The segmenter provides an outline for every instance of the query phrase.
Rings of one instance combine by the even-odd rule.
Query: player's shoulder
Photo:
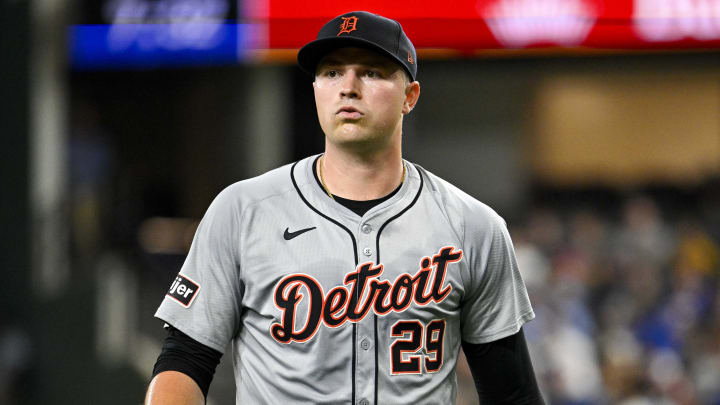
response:
[[[464,228],[468,226],[479,227],[492,227],[505,224],[504,219],[492,208],[448,181],[417,165],[419,171],[423,174],[427,189],[432,197],[438,205],[446,214],[449,220]]]
[[[211,205],[216,205],[240,207],[247,207],[256,203],[276,196],[280,196],[293,190],[292,182],[290,180],[290,169],[293,164],[287,164],[257,176],[232,183],[221,191]]]

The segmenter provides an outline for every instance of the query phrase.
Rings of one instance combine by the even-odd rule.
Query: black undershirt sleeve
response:
[[[167,326],[168,334],[165,340],[160,354],[155,364],[153,371],[153,377],[164,371],[177,371],[185,374],[192,378],[200,388],[204,396],[207,397],[208,390],[217,366],[221,358],[222,354],[216,350],[202,344],[198,342],[172,326]]]
[[[518,333],[492,342],[481,344],[473,344],[463,341],[462,346],[474,380],[481,404],[485,405],[492,404],[540,405],[544,403],[538,387],[522,329]]]

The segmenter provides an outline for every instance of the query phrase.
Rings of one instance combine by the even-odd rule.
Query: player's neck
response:
[[[330,193],[348,199],[362,201],[381,198],[395,190],[401,184],[403,173],[403,165],[400,147],[392,148],[376,153],[361,156],[353,153],[349,153],[340,149],[326,146],[326,150],[318,166],[318,171],[322,170],[320,177]]]

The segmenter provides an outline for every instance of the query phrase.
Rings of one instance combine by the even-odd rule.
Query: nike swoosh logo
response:
[[[289,232],[289,228],[286,228],[283,235],[285,240],[290,240],[306,232],[307,232],[317,228],[315,227],[310,227],[312,228],[307,228],[303,229],[293,232]]]

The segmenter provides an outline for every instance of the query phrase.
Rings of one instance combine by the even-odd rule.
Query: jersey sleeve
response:
[[[217,196],[208,209],[197,229],[188,255],[176,278],[174,279],[155,316],[176,328],[197,341],[222,353],[228,343],[236,333],[239,323],[243,288],[240,280],[239,239],[240,207],[228,188]]]
[[[461,311],[463,340],[470,343],[485,343],[503,338],[518,332],[523,324],[534,318],[534,315],[525,286],[519,271],[511,239],[504,220],[492,211],[481,216],[483,220],[478,220],[478,215],[466,225],[464,242],[470,271],[469,284],[463,302]]]

